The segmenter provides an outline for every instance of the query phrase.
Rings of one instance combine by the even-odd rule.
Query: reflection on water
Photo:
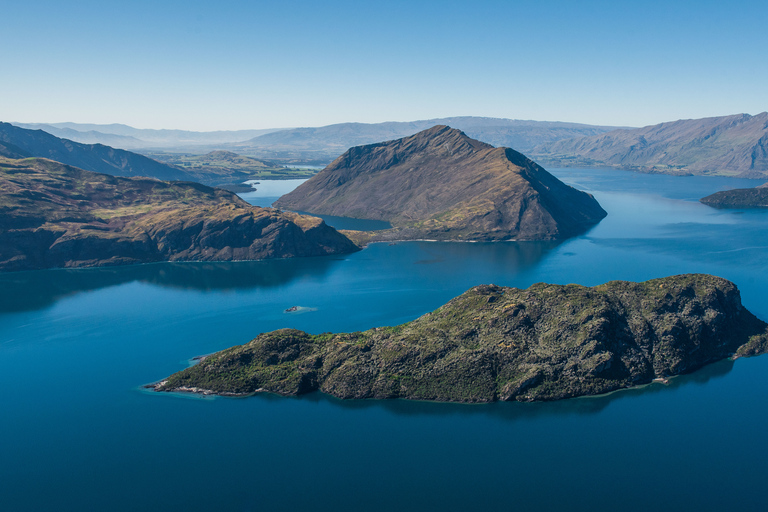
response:
[[[0,465],[3,510],[436,510],[687,510],[764,509],[764,477],[768,472],[768,409],[768,356],[720,362],[669,382],[600,396],[547,403],[447,404],[401,401],[341,401],[318,394],[293,399],[266,395],[243,399],[191,400],[136,391],[137,387],[186,367],[187,359],[248,341],[261,332],[289,326],[311,332],[360,330],[412,320],[481,282],[523,287],[538,281],[592,285],[615,279],[640,280],[687,272],[707,272],[737,282],[746,308],[768,320],[768,212],[726,212],[706,209],[695,200],[734,182],[720,179],[663,177],[617,172],[574,169],[555,174],[591,190],[609,216],[585,235],[559,243],[378,243],[343,259],[321,258],[235,263],[181,263],[81,270],[53,270],[0,275],[0,384],[5,390],[0,435],[4,441]],[[306,314],[284,313],[291,305],[317,309]]]
[[[161,263],[115,267],[43,270],[5,274],[0,275],[0,312],[16,312],[44,308],[64,297],[78,293],[137,281],[165,287],[200,291],[245,289],[260,287],[278,287],[305,276],[321,276],[341,260],[336,257],[316,257],[285,260],[270,260],[239,262],[201,262]]]
[[[298,213],[318,217],[324,220],[326,224],[340,230],[374,231],[388,229],[392,227],[390,223],[385,221],[368,219],[360,219],[327,215],[322,215],[300,211],[295,212]]]
[[[440,242],[407,242],[394,245],[383,243],[373,244],[364,251],[343,257],[333,256],[237,262],[180,262],[79,269],[58,269],[0,274],[0,312],[18,312],[48,307],[61,298],[80,293],[133,282],[147,283],[162,287],[200,291],[218,291],[281,287],[304,277],[321,277],[335,267],[352,274],[359,271],[372,275],[385,274],[395,283],[399,278],[412,283],[412,263],[423,265],[429,263],[430,268],[421,277],[425,279],[444,280],[445,275],[467,275],[467,264],[472,272],[479,268],[487,272],[489,276],[507,275],[514,276],[536,265],[553,249],[558,246],[559,242],[508,242],[475,244]],[[454,293],[461,293],[478,282],[468,281],[464,288],[456,289]],[[344,302],[344,297],[334,297],[334,303]],[[381,260],[370,266],[371,258]]]

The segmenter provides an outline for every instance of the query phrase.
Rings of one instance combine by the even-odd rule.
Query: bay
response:
[[[204,398],[148,393],[140,387],[187,366],[190,358],[248,341],[260,332],[290,326],[312,332],[359,330],[411,320],[479,283],[524,287],[539,281],[592,285],[615,279],[642,280],[679,273],[702,272],[719,275],[738,283],[746,308],[768,321],[768,211],[718,211],[697,203],[698,198],[718,190],[755,185],[751,180],[698,177],[675,177],[589,169],[556,169],[552,172],[568,183],[593,193],[610,215],[586,234],[563,242],[375,244],[348,256],[252,262],[155,264],[116,268],[42,271],[0,275],[0,378],[3,418],[0,424],[0,509],[5,510],[385,510],[552,509],[583,510],[762,509],[762,485],[768,470],[768,357],[723,361],[670,382],[603,396],[538,404],[459,405],[401,401],[340,401],[318,393],[295,399],[264,395],[242,399]]]
[[[307,180],[305,179],[295,179],[291,180],[260,180],[262,181],[253,180],[245,183],[252,184],[256,190],[238,194],[243,199],[253,205],[263,207],[271,207],[274,202],[283,195],[291,191]],[[390,223],[378,220],[362,219],[324,215],[310,214],[322,218],[329,225],[337,229],[342,229],[368,231],[387,229],[391,227]],[[307,213],[300,211],[296,213]]]

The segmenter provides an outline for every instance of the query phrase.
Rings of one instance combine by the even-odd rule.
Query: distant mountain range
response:
[[[35,123],[11,123],[16,126],[33,130],[40,129],[58,137],[89,144],[98,143],[126,149],[161,148],[197,146],[206,146],[244,141],[258,136],[276,131],[281,129],[266,129],[200,132],[193,131],[164,129],[159,130],[151,129],[138,129],[122,124],[86,124],[66,122],[45,124]]]
[[[100,144],[84,144],[57,137],[42,130],[31,130],[0,122],[0,156],[11,158],[42,157],[89,171],[124,177],[143,176],[167,180],[183,180],[194,181],[192,176],[180,168],[162,163],[142,155]]]
[[[543,143],[534,148],[530,156],[544,164],[551,166],[585,167],[592,166],[619,168],[640,171],[674,174],[722,175],[764,179],[768,176],[768,111],[754,116],[746,114],[669,122],[635,129],[620,129],[597,135]]]
[[[571,123],[531,121],[481,117],[451,117],[410,122],[360,123],[342,123],[322,127],[204,132],[176,130],[144,130],[120,124],[104,125],[69,123],[34,124],[13,123],[17,126],[29,129],[41,129],[56,136],[83,143],[98,143],[131,150],[145,150],[162,149],[166,151],[206,153],[218,149],[225,149],[257,158],[270,160],[285,164],[306,164],[325,165],[351,147],[405,137],[436,125],[449,125],[463,131],[472,137],[492,145],[509,147],[525,152],[538,145],[562,139],[600,134],[617,128]]]
[[[600,134],[612,130],[617,127],[599,126],[571,123],[530,121],[481,117],[450,117],[409,122],[389,122],[372,124],[358,123],[344,123],[314,128],[299,128],[277,131],[257,137],[247,141],[228,145],[233,151],[270,160],[294,163],[328,163],[350,147],[403,138],[437,125],[446,125],[463,131],[472,138],[497,146],[510,147],[525,153],[535,146],[563,139]]]
[[[27,128],[38,128],[54,135],[82,143],[99,143],[121,148],[150,152],[154,149],[169,152],[201,154],[216,150],[225,150],[285,165],[326,165],[351,147],[402,138],[436,125],[447,125],[465,132],[468,136],[493,145],[513,148],[548,166],[578,167],[593,166],[672,174],[706,174],[761,178],[768,178],[768,112],[753,116],[746,114],[668,122],[641,128],[622,128],[571,123],[530,121],[482,117],[452,117],[408,122],[362,123],[343,123],[320,127],[280,129],[198,132],[179,130],[143,130],[120,124],[103,125],[70,123],[36,124],[17,124]]]

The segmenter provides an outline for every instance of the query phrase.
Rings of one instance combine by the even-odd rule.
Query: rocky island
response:
[[[583,232],[607,215],[592,196],[566,185],[525,156],[509,148],[498,148],[470,138],[460,131],[446,126],[436,126],[411,136],[396,140],[351,148],[320,172],[293,191],[281,197],[274,205],[284,209],[337,216],[388,221],[394,228],[372,234],[374,240],[410,240],[415,239],[491,241],[496,240],[546,240],[566,238]]]
[[[291,328],[261,334],[250,342],[203,358],[199,363],[151,386],[157,391],[184,391],[224,395],[246,395],[262,391],[291,396],[318,390],[343,399],[390,398],[464,402],[553,400],[609,392],[696,370],[709,363],[734,355],[740,356],[757,355],[768,350],[768,325],[743,308],[737,287],[729,281],[709,275],[693,274],[656,279],[641,283],[614,281],[598,286],[536,284],[525,290],[488,285],[476,286],[440,308],[406,324],[361,332],[311,335]]]
[[[768,183],[755,188],[735,189],[724,191],[720,191],[700,199],[702,203],[712,207],[725,209],[730,208],[738,209],[745,208],[768,208]]]
[[[0,157],[0,271],[13,271],[60,267],[79,267],[169,261],[224,261],[321,255],[352,252],[359,249],[351,241],[318,218],[252,206],[230,192],[191,182],[168,182],[150,178],[126,178],[91,172],[44,159],[9,159]]]

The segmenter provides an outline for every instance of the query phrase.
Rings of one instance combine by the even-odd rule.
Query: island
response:
[[[191,182],[171,182],[150,178],[126,178],[91,172],[41,158],[11,159],[0,157],[0,271],[14,271],[61,267],[81,267],[169,261],[225,261],[314,256],[355,252],[360,249],[354,243],[318,218],[252,206],[230,192]]]
[[[434,311],[403,325],[374,328],[364,332],[311,334],[290,328],[261,334],[251,341],[202,358],[199,363],[150,386],[157,391],[242,396],[264,391],[293,396],[318,390],[342,399],[409,399],[459,402],[540,401],[606,393],[689,372],[730,356],[752,356],[768,350],[768,325],[743,308],[737,286],[722,278],[700,274],[687,274],[640,282],[613,281],[594,287],[537,283],[525,290],[484,284],[473,288]]]
[[[702,203],[715,208],[730,209],[768,208],[768,182],[755,188],[736,189],[720,191],[700,199]]]
[[[418,239],[468,241],[540,240],[562,239],[582,233],[604,218],[606,213],[592,196],[565,184],[522,154],[508,148],[498,148],[470,138],[460,131],[441,124],[411,136],[391,141],[351,148],[315,176],[275,202],[273,206],[289,210],[336,216],[388,221],[394,228],[365,234],[372,241]]]

